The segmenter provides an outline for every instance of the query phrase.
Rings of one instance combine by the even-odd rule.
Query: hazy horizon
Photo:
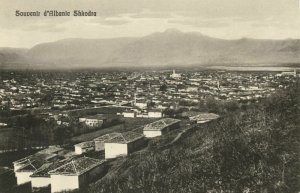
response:
[[[68,37],[56,40],[51,41],[39,42],[30,47],[9,47],[11,46],[0,47],[1,48],[9,48],[26,49],[30,49],[35,46],[41,44],[45,43],[49,43],[61,41],[66,40],[70,40],[74,39],[74,40],[78,39],[87,40],[106,39],[110,39],[127,38],[140,38],[157,33],[163,33],[169,30],[176,30],[186,34],[187,33],[198,33],[200,34],[208,37],[222,39],[227,40],[231,40],[248,39],[267,40],[280,40],[295,39],[300,40],[300,36],[299,38],[282,38],[278,39],[256,38],[247,37],[233,38],[220,38],[208,35],[200,32],[192,31],[188,31],[184,32],[179,30],[179,29],[174,28],[170,28],[163,31],[159,31],[148,34],[144,36],[126,36],[116,37],[98,38],[80,37],[74,37],[76,38],[70,37]]]

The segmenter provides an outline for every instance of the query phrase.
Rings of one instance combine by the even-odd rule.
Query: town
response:
[[[97,180],[106,175],[108,168],[129,155],[146,151],[148,146],[166,135],[170,139],[164,146],[172,145],[186,132],[193,129],[198,125],[210,123],[220,118],[228,111],[259,102],[280,90],[288,88],[291,83],[295,83],[299,76],[296,70],[285,72],[249,72],[218,70],[186,71],[173,70],[137,72],[109,72],[87,71],[61,72],[49,71],[1,71],[0,82],[0,154],[8,153],[13,155],[10,163],[3,164],[0,174],[1,179],[10,180],[7,189],[28,185],[32,191],[39,191],[46,187],[50,188],[48,192],[57,192],[81,189],[86,185]],[[26,154],[16,156],[20,151]]]

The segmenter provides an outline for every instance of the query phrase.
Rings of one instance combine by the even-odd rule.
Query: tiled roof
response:
[[[195,116],[190,117],[190,120],[196,120],[203,121],[207,121],[219,118],[219,115],[212,113],[201,113]]]
[[[34,171],[35,171],[41,167],[46,161],[45,160],[41,160],[35,159],[37,160],[32,160],[28,159],[24,165],[15,172],[19,172]]]
[[[52,158],[57,156],[56,153],[65,149],[55,146],[49,146],[49,147],[38,152],[32,155],[30,155],[24,158],[17,160],[12,163],[17,164],[21,164],[25,163],[29,160],[37,160],[35,159],[42,160],[48,160]]]
[[[51,175],[80,175],[94,168],[95,167],[100,165],[106,161],[104,160],[100,160],[86,157],[82,157],[77,159],[72,160],[65,164],[55,169],[48,172]]]
[[[52,162],[46,163],[43,165],[33,173],[30,177],[50,177],[50,174],[49,176],[48,172],[57,168],[67,163],[68,162],[69,162],[73,159],[66,159],[56,162]]]
[[[55,153],[63,150],[63,148],[56,146],[49,146],[49,147],[43,150],[39,151],[39,153],[43,153],[48,154]]]
[[[121,133],[118,133],[114,132],[112,133],[106,134],[101,136],[94,139],[94,141],[97,141],[104,142],[108,140],[121,135]]]
[[[82,148],[85,148],[94,147],[95,145],[94,141],[85,141],[87,142],[82,142],[78,144],[77,144],[73,146],[78,146]]]
[[[166,119],[162,119],[146,125],[144,128],[144,130],[161,130],[167,127],[176,123],[180,122],[180,120],[176,119],[168,118],[164,118]]]
[[[19,160],[12,162],[15,164],[25,164],[29,161],[40,160],[48,160],[57,156],[56,154],[49,154],[39,153],[38,151],[38,153],[28,156]]]
[[[111,139],[106,141],[106,143],[117,143],[126,144],[137,140],[144,137],[144,135],[137,133],[129,131],[129,132],[122,133],[119,135]]]

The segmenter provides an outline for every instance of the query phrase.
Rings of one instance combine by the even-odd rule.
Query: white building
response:
[[[59,153],[63,151],[63,148],[62,148],[55,146],[49,146],[49,147],[34,154],[18,160],[13,162],[14,170],[15,171],[16,171],[20,168],[28,164],[28,161],[39,160],[50,161],[56,158]]]
[[[74,145],[75,149],[75,154],[80,155],[87,152],[95,150],[95,145],[94,141],[88,141],[84,142]]]
[[[132,132],[125,132],[105,142],[104,147],[105,145],[105,159],[109,159],[114,158],[121,156],[125,156],[133,152],[138,149],[143,145],[144,141],[144,135],[138,133]]]
[[[117,133],[113,132],[115,133],[110,133],[96,138],[94,139],[95,145],[95,151],[101,151],[105,149],[105,145],[104,147],[105,142],[117,136],[121,135],[121,133]]]
[[[31,175],[30,174],[32,190],[33,189],[50,186],[49,185],[51,184],[50,176],[48,173],[48,172],[57,168],[65,164],[70,161],[72,160],[70,159],[65,159],[60,161],[54,162],[49,162],[44,164]]]
[[[98,114],[100,115],[91,116],[87,117],[83,117],[79,118],[79,122],[84,122],[86,126],[93,127],[99,127],[103,125],[107,119],[104,115]]]
[[[146,125],[143,130],[143,134],[148,138],[151,138],[163,135],[171,130],[179,128],[180,124],[181,121],[177,119],[165,118]]]
[[[169,76],[172,78],[177,79],[181,78],[181,74],[175,72],[175,70],[173,70],[173,73]]]
[[[135,118],[137,113],[134,111],[126,111],[124,112],[123,113],[123,117],[131,118]]]
[[[151,118],[162,118],[163,117],[163,113],[162,110],[158,110],[160,109],[156,110],[149,110],[148,113],[148,117]]]
[[[20,185],[31,181],[30,175],[32,175],[36,170],[42,166],[44,162],[43,161],[45,160],[29,160],[29,159],[25,162],[27,163],[15,171],[15,175],[17,180],[17,185]]]
[[[148,105],[146,101],[137,101],[137,103],[136,101],[134,105],[139,108],[142,109],[146,109]]]
[[[104,169],[104,160],[99,160],[86,157],[82,157],[77,159],[76,159],[69,162],[53,170],[48,172],[50,174],[51,188],[51,193],[64,191],[68,191],[78,189],[85,186],[97,176],[101,175],[103,173]]]

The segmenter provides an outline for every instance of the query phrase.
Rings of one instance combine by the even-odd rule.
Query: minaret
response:
[[[176,74],[175,69],[173,69],[173,74]]]
[[[134,95],[134,105],[135,105],[137,101],[136,96],[136,92]]]

